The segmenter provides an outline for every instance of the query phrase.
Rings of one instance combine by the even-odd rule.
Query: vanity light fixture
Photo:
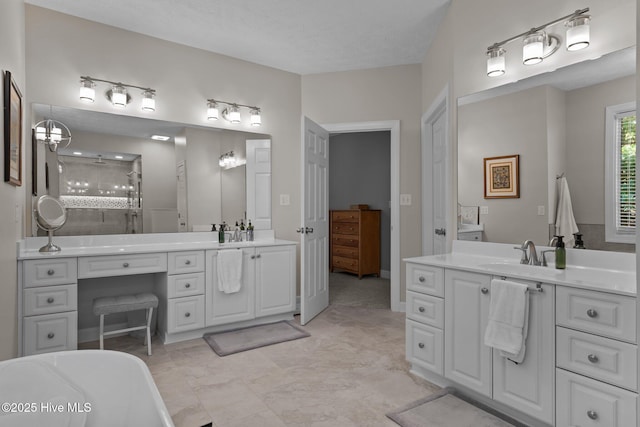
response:
[[[223,101],[212,99],[207,99],[207,120],[218,120],[220,116],[232,124],[239,124],[241,121],[241,116],[240,109],[245,108],[249,110],[250,114],[250,124],[253,126],[261,126],[262,123],[261,118],[260,108],[258,107]],[[224,104],[228,106],[224,108],[220,114],[219,104]]]
[[[71,133],[68,127],[63,123],[56,120],[47,119],[39,122],[35,125],[35,136],[37,141],[47,145],[50,151],[55,152],[61,143],[63,148],[67,147],[70,143],[71,139]]]
[[[559,37],[544,31],[549,27],[564,21],[566,28],[566,47],[569,52],[585,48],[589,45],[589,28],[590,16],[586,14],[590,8],[583,8],[569,15],[560,18],[500,42],[495,43],[487,48],[487,76],[492,77],[500,76],[506,73],[505,60],[506,50],[503,46],[515,40],[522,39],[523,46],[522,51],[524,65],[530,65],[538,64],[558,50],[561,42]]]
[[[142,96],[141,109],[144,111],[155,111],[155,96],[156,92],[154,89],[128,84],[95,78],[87,76],[81,76],[80,99],[85,102],[94,102],[95,98],[95,90],[96,82],[108,83],[111,87],[106,91],[105,95],[114,107],[124,108],[127,104],[131,102],[132,98],[127,88],[142,89]]]
[[[242,160],[236,157],[233,150],[223,154],[219,158],[219,166],[224,169],[229,169],[237,167],[246,164],[246,160]]]

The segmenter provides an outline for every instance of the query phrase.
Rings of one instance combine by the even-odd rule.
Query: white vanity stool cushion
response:
[[[132,295],[124,295],[112,297],[106,297],[96,298],[93,303],[93,313],[100,316],[100,349],[104,349],[104,336],[137,330],[146,329],[146,335],[145,340],[148,347],[148,355],[152,355],[151,348],[151,343],[150,328],[153,311],[158,305],[158,300],[157,296],[151,293],[143,293]],[[146,325],[139,326],[105,332],[104,329],[104,316],[110,314],[132,311],[146,309]]]

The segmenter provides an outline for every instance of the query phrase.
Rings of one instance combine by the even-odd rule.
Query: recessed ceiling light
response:
[[[161,141],[166,141],[170,139],[170,137],[169,136],[159,135],[153,135],[152,134],[151,139]]]
[[[115,155],[115,157],[114,155],[115,159],[123,159],[124,157],[120,155]]]
[[[73,154],[78,156],[82,155],[82,152],[73,152]]]

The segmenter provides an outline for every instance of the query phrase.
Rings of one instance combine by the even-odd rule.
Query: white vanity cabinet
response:
[[[77,263],[75,258],[59,258],[54,260],[50,259],[27,260],[22,263],[22,269],[21,273],[23,281],[21,300],[22,304],[22,355],[30,355],[55,351],[72,350],[77,349]]]

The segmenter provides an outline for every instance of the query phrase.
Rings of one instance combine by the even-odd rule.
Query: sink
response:
[[[564,270],[559,270],[552,267],[534,266],[526,264],[503,262],[494,262],[492,263],[480,264],[479,267],[484,268],[493,272],[498,273],[529,276],[534,277],[556,277],[564,274]]]

